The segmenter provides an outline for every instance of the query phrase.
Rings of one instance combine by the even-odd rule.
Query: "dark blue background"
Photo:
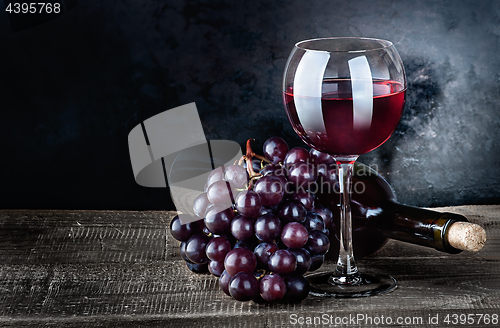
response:
[[[80,0],[67,13],[41,25],[13,32],[5,12],[1,12],[0,77],[0,208],[142,209],[173,209],[167,190],[143,188],[135,184],[128,154],[127,136],[129,131],[143,120],[168,109],[195,101],[208,139],[232,139],[242,144],[249,138],[256,138],[257,149],[271,135],[283,136],[293,146],[302,145],[286,119],[281,98],[281,80],[287,57],[294,43],[307,38],[334,36],[361,36],[383,38],[393,41],[405,64],[408,80],[407,107],[401,123],[389,141],[378,149],[359,158],[363,162],[376,165],[393,186],[401,203],[422,206],[498,203],[500,197],[499,152],[500,118],[500,1],[230,1],[96,1]]]

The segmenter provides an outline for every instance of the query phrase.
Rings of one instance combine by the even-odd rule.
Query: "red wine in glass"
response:
[[[317,115],[317,112],[304,114],[299,116],[295,104],[294,98],[301,97],[302,103],[313,103],[318,101],[314,97],[294,96],[293,86],[289,86],[283,94],[284,102],[289,120],[296,133],[301,136],[306,144],[320,151],[332,154],[358,155],[366,153],[376,148],[385,142],[394,131],[401,118],[405,102],[405,89],[402,83],[388,80],[379,80],[373,81],[373,111],[370,125],[356,127],[353,118],[353,100],[351,88],[351,81],[347,79],[333,79],[323,79],[323,87],[321,99],[321,115]],[[319,130],[305,129],[300,119],[306,119],[309,125],[325,127]]]

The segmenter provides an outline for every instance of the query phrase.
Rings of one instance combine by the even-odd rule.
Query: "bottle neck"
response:
[[[403,205],[392,201],[388,201],[381,207],[382,211],[378,215],[377,226],[385,237],[411,243],[434,248],[441,251],[454,254],[462,251],[453,247],[448,243],[448,229],[454,222],[461,221],[467,222],[467,219],[463,216],[451,213],[442,213],[430,210]]]

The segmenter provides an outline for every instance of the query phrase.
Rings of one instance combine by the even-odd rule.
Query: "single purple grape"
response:
[[[215,206],[214,204],[210,203],[207,207],[205,213],[205,217],[204,215],[203,220],[206,216],[206,215],[213,206]],[[229,205],[225,205],[228,206],[229,208]]]
[[[217,181],[210,185],[207,191],[207,197],[210,202],[216,205],[226,205],[230,206],[233,201],[233,196],[231,188],[228,182],[221,180],[222,181]]]
[[[286,176],[286,171],[284,167],[282,165],[278,164],[269,164],[265,166],[260,172],[263,176],[272,175],[281,175]]]
[[[337,180],[336,175],[337,169],[336,165],[331,163],[322,163],[318,164],[314,164],[317,174],[318,178],[322,178],[326,180],[338,181]]]
[[[248,180],[248,175],[247,171],[244,167],[237,165],[233,165],[226,167],[226,169],[224,175],[224,179],[237,189],[245,188],[249,179]]]
[[[250,190],[245,190],[238,195],[235,202],[236,208],[240,214],[247,217],[254,218],[258,216],[262,206],[262,202],[259,194],[254,191]]]
[[[259,284],[260,286],[260,294],[264,300],[268,302],[272,302],[281,300],[285,296],[286,290],[286,284],[283,278],[275,273],[271,275],[266,275],[262,277]]]
[[[288,247],[294,249],[303,247],[307,243],[309,234],[305,226],[300,223],[296,222],[291,222],[286,224],[283,228],[281,235],[281,241]]]
[[[255,184],[253,190],[259,194],[263,205],[271,207],[279,204],[284,196],[284,187],[281,182],[279,178],[271,175],[269,175],[260,178]]]
[[[331,163],[335,163],[335,161],[334,157],[329,154],[313,149],[311,149],[309,153],[310,153],[310,156],[312,163],[318,164],[327,163],[327,164]]]
[[[224,262],[225,270],[231,275],[233,276],[240,272],[248,272],[250,273],[254,271],[257,265],[257,261],[254,253],[250,250],[243,248],[236,248],[227,253]]]
[[[186,253],[186,246],[187,242],[181,242],[180,247],[180,254],[183,259],[187,262],[194,264],[194,262],[193,262],[187,258]]]
[[[321,216],[321,219],[322,217],[326,229],[329,229],[333,220],[333,214],[331,210],[326,207],[322,205],[318,204],[319,205],[315,205],[314,212]]]
[[[233,220],[231,224],[231,232],[234,237],[238,240],[244,241],[252,239],[254,236],[254,220],[250,218],[245,217],[241,215],[237,215]]]
[[[339,184],[336,177],[336,168],[328,169],[323,169],[325,164],[321,164],[317,167],[318,177],[317,181],[318,187],[318,192],[321,192],[323,194],[336,194],[338,198],[340,187],[339,189]]]
[[[235,299],[239,301],[249,301],[255,298],[259,295],[259,283],[252,273],[246,272],[239,272],[230,280],[229,287],[229,292],[231,296]]]
[[[281,232],[281,223],[278,217],[271,214],[267,214],[258,218],[255,223],[255,234],[257,238],[261,241],[266,242],[270,242],[277,238]]]
[[[308,241],[304,247],[307,251],[308,250],[311,255],[323,255],[327,253],[329,249],[330,243],[329,238],[322,232],[317,230],[313,230],[309,232],[309,236]]]
[[[260,294],[256,296],[252,301],[258,304],[267,304],[267,302],[262,298]],[[257,276],[256,279],[258,279]]]
[[[250,248],[245,242],[241,241],[238,241],[234,244],[233,249],[242,248],[248,249],[251,250]]]
[[[285,282],[286,286],[286,292],[283,300],[287,302],[293,302],[291,303],[299,302],[306,298],[309,294],[310,286],[308,280],[301,275],[297,274],[293,274],[284,277]]]
[[[273,214],[273,209],[268,207],[262,206],[260,212],[259,211],[259,216],[262,216],[266,214]]]
[[[279,164],[269,164],[263,168],[260,173],[264,176],[273,176],[277,177],[280,181],[283,187],[286,189],[287,185],[289,182],[287,178],[287,173],[288,175],[287,169],[283,166]]]
[[[269,175],[277,177],[280,181],[285,191],[285,193],[287,193],[287,189],[289,184],[290,184],[287,178],[287,171],[285,167],[279,164],[270,164],[268,165],[267,165],[262,169],[260,173],[265,176],[269,176]]]
[[[223,168],[222,166],[215,169],[211,172],[207,178],[207,183],[206,183],[208,187],[215,182],[223,180],[224,172],[224,166]]]
[[[186,241],[193,235],[201,232],[203,225],[203,220],[195,220],[195,218],[185,214],[181,214],[181,215],[190,217],[185,221],[191,221],[182,225],[179,215],[175,216],[172,220],[170,226],[170,230],[171,234],[176,240],[181,241]]]
[[[301,147],[296,147],[289,150],[285,158],[284,163],[285,167],[289,167],[296,163],[303,162],[307,163],[311,163],[310,155],[308,151],[305,149]]]
[[[320,268],[322,264],[323,264],[325,260],[325,256],[323,255],[315,255],[311,256],[311,263],[310,267],[308,271],[314,271]]]
[[[213,261],[222,262],[224,261],[225,257],[227,254],[231,249],[231,245],[229,241],[225,238],[223,237],[215,237],[209,241],[206,247],[206,254],[209,259]]]
[[[196,263],[192,263],[186,262],[188,269],[195,273],[207,273],[209,272],[208,267],[208,263],[200,264]]]
[[[288,180],[297,186],[303,189],[309,189],[309,185],[315,182],[317,178],[317,173],[313,164],[300,162],[295,164],[294,164],[289,168],[288,173]]]
[[[257,267],[262,269],[267,270],[269,269],[268,264],[270,258],[272,254],[274,254],[279,248],[275,243],[269,242],[264,242],[257,245],[254,250],[254,255],[256,256],[257,262]]]
[[[303,224],[307,229],[309,231],[315,230],[322,231],[325,229],[325,225],[322,218],[319,214],[313,212],[309,212],[306,217],[306,219]]]
[[[300,248],[296,249],[289,249],[290,252],[294,254],[297,260],[297,266],[295,272],[295,273],[300,274],[304,274],[308,271],[310,267],[312,262],[312,258],[309,252],[303,248]]]
[[[187,258],[191,261],[197,264],[203,264],[208,262],[209,260],[206,254],[205,249],[210,239],[210,238],[203,234],[199,233],[194,235],[187,241],[186,246],[185,253]]]
[[[294,201],[302,204],[306,209],[306,210],[310,211],[314,208],[315,202],[315,198],[312,193],[309,192],[303,189],[299,188],[299,189],[295,191],[287,197],[290,199]]]
[[[280,249],[273,254],[270,258],[268,264],[270,270],[276,273],[285,275],[290,273],[295,270],[297,265],[297,261],[294,254],[289,251],[284,249]]]
[[[287,223],[290,222],[302,222],[305,220],[307,212],[303,205],[290,200],[284,200],[278,207],[278,217]]]
[[[214,275],[219,277],[220,276],[224,270],[224,262],[210,261],[208,264],[208,270]]]
[[[221,237],[225,239],[229,242],[231,246],[235,244],[236,242],[236,240],[233,235],[229,232],[230,233],[220,234],[213,234],[212,232],[212,238],[214,238]]]
[[[225,205],[219,205],[215,205],[210,208],[206,215],[205,220],[205,224],[208,229],[214,234],[225,234],[230,232],[231,222],[235,215],[233,210]]]
[[[228,274],[226,270],[224,270],[220,276],[219,279],[219,285],[222,291],[229,296],[231,296],[230,292],[229,291],[229,285],[230,281],[232,278],[232,276]]]
[[[272,137],[268,139],[264,142],[263,150],[264,156],[268,159],[273,163],[283,162],[287,154],[289,149],[288,145],[282,138],[276,137]]]
[[[206,193],[202,193],[194,200],[193,207],[194,212],[198,217],[203,218],[205,217],[207,209],[212,203],[209,201]]]
[[[250,240],[245,241],[241,241],[241,240],[235,243],[233,249],[242,248],[249,249],[247,250],[253,251],[258,243],[259,243],[258,240],[257,241],[255,237]]]
[[[283,186],[284,193],[285,195],[291,193],[295,188],[293,184],[284,176],[278,175],[272,175],[275,177],[280,181],[282,186]]]

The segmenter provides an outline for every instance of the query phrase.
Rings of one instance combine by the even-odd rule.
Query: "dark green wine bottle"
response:
[[[369,255],[382,248],[389,239],[394,239],[415,244],[434,248],[440,251],[455,254],[464,250],[471,251],[479,251],[485,243],[486,236],[484,229],[477,225],[468,222],[467,218],[459,214],[445,213],[399,204],[390,185],[375,171],[362,163],[356,163],[354,167],[352,201],[351,205],[354,254],[356,258],[361,258]],[[333,170],[329,170],[332,175],[323,179],[322,187],[317,194],[320,202],[331,209],[334,215],[330,236],[330,249],[327,255],[327,259],[336,259],[338,255],[339,243],[338,237],[339,221],[339,195],[335,192]]]

